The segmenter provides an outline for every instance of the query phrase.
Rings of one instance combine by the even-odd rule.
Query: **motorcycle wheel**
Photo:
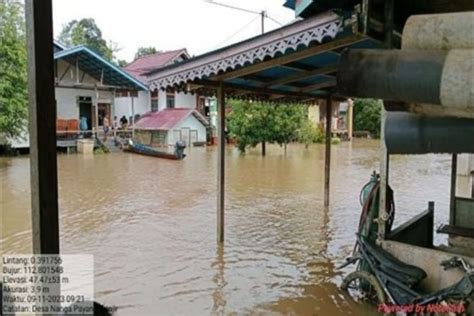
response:
[[[385,294],[381,286],[375,276],[365,271],[356,271],[349,274],[344,278],[342,283],[341,288],[346,291],[353,300],[357,302],[369,302],[373,304],[381,304],[385,303]]]

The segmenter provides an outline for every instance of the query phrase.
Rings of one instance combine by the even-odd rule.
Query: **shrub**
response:
[[[380,100],[370,99],[356,99],[354,103],[354,129],[357,131],[368,131],[372,137],[378,138],[380,137],[381,117],[381,112],[383,104]]]

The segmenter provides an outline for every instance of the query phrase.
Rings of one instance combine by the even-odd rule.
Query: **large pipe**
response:
[[[385,141],[389,154],[413,154],[436,153],[474,153],[474,120],[462,118],[451,118],[429,117],[409,113],[397,112],[387,113],[387,117],[385,125]]]
[[[409,112],[422,115],[436,117],[454,117],[467,118],[474,119],[474,110],[471,108],[457,108],[452,107],[450,108],[432,104],[418,103],[411,103],[397,102],[385,101],[384,103],[386,111],[398,111]]]
[[[423,15],[414,15],[409,18],[405,24],[403,32],[402,49],[434,50],[469,49],[474,49],[474,12],[460,12],[458,13],[437,14]]]
[[[353,49],[347,50],[342,54],[340,68],[337,78],[339,93],[349,97],[366,97],[415,103],[426,103],[450,107],[474,109],[474,50],[452,50],[448,52],[444,51],[394,50]]]

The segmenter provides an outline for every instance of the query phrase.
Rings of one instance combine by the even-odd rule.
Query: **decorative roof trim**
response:
[[[334,39],[343,29],[343,18],[332,12],[329,12],[322,15],[283,27],[276,30],[222,49],[199,56],[188,61],[165,68],[150,76],[149,83],[151,89],[164,89],[187,83],[191,81],[204,79],[222,72],[231,71],[241,67],[259,62],[269,57],[272,58],[279,54],[284,54],[291,50],[294,51],[302,47],[307,47],[314,42],[321,43],[325,39]]]

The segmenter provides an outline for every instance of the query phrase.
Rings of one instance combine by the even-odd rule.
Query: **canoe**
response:
[[[181,157],[174,153],[169,153],[165,152],[140,144],[130,143],[125,150],[135,153],[154,157],[167,159],[176,160],[180,160],[184,159],[186,155],[184,153]]]

